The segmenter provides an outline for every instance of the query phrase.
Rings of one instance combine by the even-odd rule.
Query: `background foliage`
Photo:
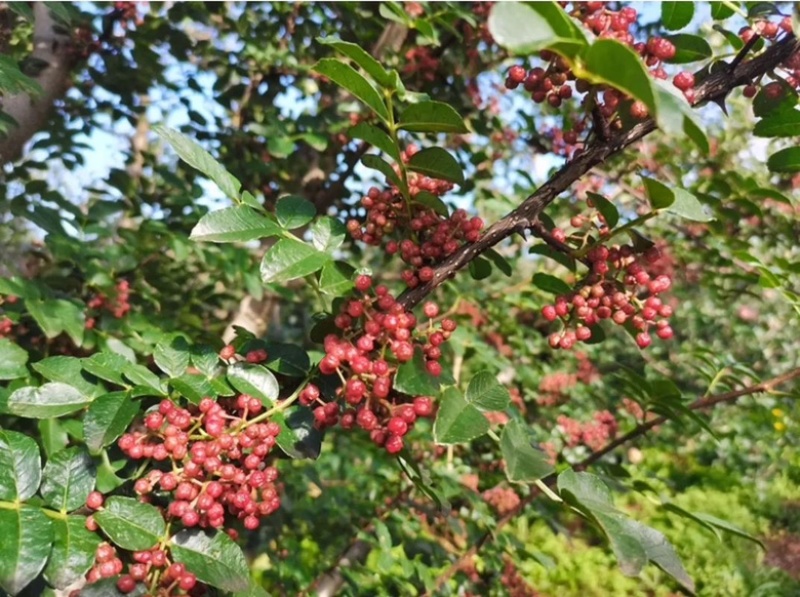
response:
[[[10,3],[0,7],[0,89],[4,95],[0,265],[0,528],[0,588],[10,595],[63,595],[82,587],[101,541],[111,541],[123,559],[160,541],[215,594],[660,595],[800,595],[798,404],[800,239],[796,22],[787,3],[662,3],[643,6],[626,28],[637,42],[663,36],[678,48],[673,58],[649,65],[587,18],[593,14],[620,15],[623,5],[447,3],[116,3]],[[312,380],[331,402],[342,380],[320,374],[328,347],[322,341],[362,273],[402,295],[410,268],[385,248],[352,239],[350,220],[366,217],[362,197],[392,184],[403,199],[446,217],[460,208],[480,217],[498,241],[444,283],[420,287],[457,328],[442,346],[439,377],[418,358],[397,366],[397,401],[433,395],[438,414],[418,420],[395,456],[361,430],[316,424],[301,391]],[[252,394],[282,427],[266,465],[277,468],[280,507],[251,532],[234,522],[241,551],[227,535],[180,528],[133,499],[149,465],[130,459],[117,440],[166,397],[184,405]],[[642,349],[631,326],[592,325],[592,341],[564,350],[550,348],[559,327],[542,309],[586,283],[589,249],[606,241],[659,249],[658,274],[668,276],[671,338]],[[54,36],[70,40],[56,52],[63,65],[63,91],[42,107],[45,125],[23,144],[14,142],[16,97],[50,98],[49,70],[34,55],[34,31],[46,19]],[[549,66],[596,85],[586,94],[549,103],[504,83],[513,66]],[[507,214],[562,175],[572,179],[517,230]],[[694,109],[670,84],[680,71],[695,72],[697,93],[707,93]],[[794,55],[739,81],[740,68],[793,44]],[[93,489],[110,496],[97,516],[100,533],[86,531],[87,497]],[[620,142],[652,121],[630,116],[632,102],[641,102],[660,130]],[[116,574],[82,589],[83,596],[114,593]],[[621,108],[602,115],[608,87],[622,90]],[[715,408],[696,408],[695,399],[722,396]],[[423,296],[414,289],[399,299],[411,309]],[[659,415],[666,418],[643,434],[636,431]],[[651,74],[660,67],[669,75],[663,86]]]

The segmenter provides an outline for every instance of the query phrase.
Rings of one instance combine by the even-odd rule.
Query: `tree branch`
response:
[[[479,552],[484,545],[498,535],[499,530],[524,511],[527,506],[540,496],[541,491],[533,485],[529,495],[522,499],[514,509],[499,519],[494,527],[479,537],[472,546],[438,577],[434,589],[425,595],[436,592],[440,588],[460,569],[462,565]],[[770,391],[795,379],[800,379],[800,368],[795,368],[783,374],[762,382],[736,390],[721,394],[697,399],[687,407],[691,410],[702,410],[723,403],[731,403],[744,396]],[[644,435],[653,428],[669,421],[666,417],[662,416],[639,425],[624,435],[610,442],[573,466],[573,470],[583,470],[618,447]],[[554,473],[541,480],[548,486],[553,486],[558,476]]]
[[[70,76],[75,60],[69,50],[70,44],[70,35],[60,29],[50,13],[46,2],[34,2],[32,8],[34,14],[33,51],[29,58],[34,64],[43,66],[32,78],[38,82],[42,89],[42,93],[35,97],[26,93],[15,94],[2,98],[2,110],[14,119],[17,123],[4,138],[0,139],[0,165],[19,159],[26,142],[46,125],[55,100],[64,96],[70,84]]]
[[[626,131],[615,135],[606,140],[597,139],[580,154],[561,168],[554,176],[528,197],[515,209],[488,228],[478,241],[464,246],[434,268],[433,280],[402,293],[398,300],[408,310],[417,305],[433,290],[465,267],[478,256],[511,235],[534,227],[544,209],[575,182],[595,167],[655,130],[657,126],[651,117]],[[800,43],[793,36],[789,36],[752,60],[741,63],[731,70],[726,69],[708,76],[696,89],[694,106],[725,98],[732,89],[749,83],[755,78],[773,69],[795,52],[800,51]]]

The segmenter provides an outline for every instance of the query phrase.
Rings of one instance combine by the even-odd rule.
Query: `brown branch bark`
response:
[[[0,164],[8,163],[19,158],[26,143],[33,135],[43,129],[49,117],[55,100],[64,96],[69,87],[71,71],[75,63],[69,50],[70,44],[70,35],[59,29],[45,2],[35,2],[32,7],[34,15],[33,51],[30,57],[31,62],[42,69],[33,77],[42,88],[42,93],[36,97],[25,93],[10,95],[2,98],[2,110],[14,119],[17,123],[4,138],[0,139]]]
[[[464,246],[435,268],[433,280],[401,294],[399,301],[406,309],[412,309],[437,287],[468,265],[472,260],[514,233],[523,233],[537,224],[539,215],[563,192],[593,168],[657,129],[655,121],[650,118],[625,131],[612,136],[606,140],[598,139],[571,161],[565,164],[554,176],[528,197],[515,209],[488,228],[477,242]],[[725,69],[706,78],[696,89],[694,106],[711,101],[722,101],[732,89],[747,84],[754,79],[773,69],[792,54],[800,50],[800,42],[793,37],[788,37],[752,60],[740,63],[730,70]]]
[[[463,564],[478,553],[483,546],[497,536],[500,530],[525,510],[527,506],[540,496],[541,491],[534,486],[526,497],[511,511],[499,519],[494,527],[485,533],[461,556],[439,576],[433,590],[425,595],[434,593],[456,574]],[[691,410],[703,410],[719,404],[735,402],[740,397],[771,391],[795,379],[800,379],[800,368],[795,368],[783,374],[762,382],[736,390],[712,396],[708,396],[697,399],[687,407]],[[581,471],[622,445],[643,436],[652,429],[669,421],[666,417],[661,416],[655,419],[642,423],[627,433],[610,442],[573,466],[574,470]],[[555,485],[557,477],[555,473],[541,480],[548,486]]]

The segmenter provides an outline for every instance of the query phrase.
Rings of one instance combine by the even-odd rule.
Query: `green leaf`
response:
[[[157,134],[171,145],[181,159],[189,165],[198,170],[214,182],[224,194],[236,201],[239,197],[239,192],[242,184],[204,149],[193,140],[183,134],[160,125],[156,125],[152,128]]]
[[[72,413],[83,408],[92,402],[92,398],[84,394],[73,387],[59,382],[51,382],[38,387],[27,387],[19,388],[10,395],[8,402],[8,412],[26,418],[43,418],[58,417]]]
[[[394,389],[400,392],[413,396],[432,396],[438,393],[440,384],[439,380],[428,372],[424,362],[424,359],[420,351],[415,351],[413,359],[399,365],[394,383]]]
[[[176,562],[182,563],[197,576],[198,580],[225,591],[240,591],[248,588],[250,576],[248,565],[240,547],[224,532],[214,531],[203,531],[196,529],[188,529],[179,532],[171,538],[171,552]]]
[[[211,396],[216,397],[217,393],[211,381],[205,375],[199,374],[186,373],[180,376],[170,379],[170,385],[179,393],[195,404],[198,404],[205,396]]]
[[[67,333],[76,345],[80,346],[82,344],[85,326],[85,316],[83,310],[71,302],[61,299],[54,300],[26,300],[25,305],[31,315],[48,338],[55,338],[63,332]]]
[[[504,426],[500,441],[501,452],[505,461],[505,468],[507,477],[511,482],[532,483],[547,476],[554,471],[544,452],[532,446],[530,437],[519,421],[514,419]]]
[[[708,138],[705,132],[697,122],[695,122],[695,119],[688,116],[684,116],[683,127],[684,132],[703,154],[709,155],[710,149]]]
[[[6,55],[0,55],[0,89],[2,89],[4,94],[9,94],[28,93],[38,95],[42,94],[42,89],[38,82],[24,74],[20,69],[18,62],[11,57]]]
[[[630,519],[615,509],[607,486],[597,476],[587,473],[576,473],[570,469],[558,476],[558,488],[565,501],[583,513],[600,527],[607,537],[625,575],[637,576],[649,560],[669,574],[690,591],[694,592],[694,583],[688,575],[673,548],[661,533],[636,521]]]
[[[511,265],[505,257],[493,249],[490,249],[484,252],[484,257],[488,258],[494,265],[498,269],[506,276],[511,276],[513,272]]]
[[[350,65],[333,58],[326,58],[319,61],[312,69],[348,91],[374,111],[384,122],[388,122],[389,118],[388,110],[381,96],[372,84]]]
[[[613,39],[599,39],[587,48],[583,56],[583,72],[579,76],[593,83],[600,83],[609,85],[642,102],[646,105],[651,115],[658,115],[658,110],[654,90],[648,73],[639,57],[632,49]]]
[[[491,275],[492,271],[491,263],[486,259],[480,256],[478,256],[469,262],[468,270],[472,278],[477,281],[487,278]]]
[[[94,563],[96,550],[102,540],[98,534],[85,529],[86,517],[73,515],[66,518],[56,518],[51,521],[54,534],[54,540],[47,564],[44,570],[44,577],[47,582],[57,589],[63,589],[81,579]]]
[[[535,286],[546,292],[558,295],[569,294],[573,289],[565,282],[559,278],[551,275],[539,272],[533,275],[532,281]]]
[[[691,22],[694,12],[694,4],[691,2],[665,1],[661,3],[661,18],[664,28],[672,31],[681,29],[685,27]]]
[[[360,159],[364,166],[381,172],[391,184],[407,193],[406,186],[390,164],[376,155],[367,154]]]
[[[674,64],[685,64],[708,59],[713,55],[712,49],[706,39],[697,35],[687,34],[678,34],[666,37],[675,47],[675,55],[668,62]],[[687,4],[691,6],[692,3],[676,2],[676,4]]]
[[[345,262],[341,261],[330,261],[324,265],[320,273],[319,282],[319,289],[323,294],[336,297],[348,294],[353,288],[352,276],[355,270],[352,266]]]
[[[31,366],[42,376],[49,381],[65,383],[75,388],[85,395],[95,398],[105,392],[104,388],[97,384],[90,383],[83,375],[83,365],[82,360],[74,357],[64,356],[53,356],[40,360]]]
[[[331,260],[330,256],[315,249],[311,246],[299,240],[287,238],[282,238],[266,252],[262,260],[260,271],[263,282],[268,283],[280,283],[307,276],[321,269],[325,264]]]
[[[216,350],[212,347],[208,345],[193,345],[190,351],[192,365],[206,376],[210,377],[214,376],[220,365],[219,356]]]
[[[427,191],[420,191],[412,198],[412,202],[431,208],[438,214],[448,218],[449,215],[449,210],[446,204],[436,195]]]
[[[279,225],[287,230],[291,230],[299,228],[307,224],[312,221],[316,214],[316,208],[311,202],[301,197],[289,195],[279,199],[276,205],[276,215]]]
[[[753,99],[753,112],[756,117],[766,117],[776,113],[787,112],[794,109],[798,102],[798,93],[782,79],[778,79],[767,84],[762,87]]]
[[[37,425],[41,438],[41,443],[47,458],[64,449],[70,443],[69,436],[61,419],[40,419]]]
[[[714,219],[705,212],[703,206],[695,196],[683,189],[674,188],[675,200],[667,210],[672,213],[686,219],[698,222],[708,222]]]
[[[102,493],[107,494],[124,484],[128,480],[119,477],[116,473],[122,469],[129,462],[123,459],[112,461],[108,459],[108,454],[106,453],[105,457],[100,463],[97,468],[96,489]]]
[[[781,150],[773,154],[768,158],[767,163],[768,169],[773,172],[784,173],[790,173],[800,171],[800,147],[790,147]]]
[[[619,213],[615,205],[603,196],[597,193],[591,192],[587,192],[587,196],[591,198],[592,205],[598,210],[603,217],[608,227],[612,229],[616,226],[619,220]]]
[[[127,385],[122,375],[123,368],[129,363],[123,356],[107,351],[103,351],[94,354],[90,357],[82,360],[82,365],[85,371],[99,378],[117,385],[123,386]]]
[[[779,137],[785,137],[800,136],[800,111],[796,110],[790,110],[773,114],[763,119],[756,123],[753,132],[755,136],[772,138]]]
[[[339,52],[351,59],[374,79],[380,86],[390,89],[394,89],[395,77],[389,72],[370,54],[357,44],[346,42],[338,39],[323,37],[317,37],[316,40],[320,43],[331,46]]]
[[[272,406],[279,395],[280,388],[276,379],[272,372],[262,365],[239,363],[235,363],[227,369],[227,379],[232,386],[241,393],[250,395],[259,399],[267,406]]]
[[[144,366],[134,363],[129,362],[124,367],[123,372],[124,376],[134,384],[148,387],[153,389],[155,393],[150,395],[165,395],[166,393],[162,387],[161,381],[158,376]]]
[[[31,7],[24,3],[16,4],[18,3],[11,3],[8,7],[11,11],[19,15],[29,22],[33,24],[35,17],[33,11]],[[3,59],[11,59],[4,56]]]
[[[280,426],[281,430],[277,438],[277,444],[290,458],[295,459],[312,458],[317,459],[321,451],[322,434],[315,426],[314,416],[310,409],[303,407],[299,407],[276,413],[272,420]]]
[[[18,594],[37,577],[44,567],[51,550],[53,539],[53,530],[50,521],[40,509],[22,505],[19,509],[0,509],[0,561],[0,587],[11,595]]]
[[[8,430],[0,430],[0,500],[9,501],[26,501],[36,493],[39,487],[42,473],[41,458],[39,447],[33,439],[21,433]]]
[[[435,179],[445,180],[456,183],[460,185],[464,185],[464,178],[462,169],[455,158],[447,151],[439,147],[429,147],[418,152],[412,156],[407,165],[408,169],[425,175]]]
[[[474,406],[468,403],[457,389],[451,387],[444,391],[433,428],[434,439],[437,444],[451,444],[464,443],[483,435],[489,430],[489,423],[485,416]]]
[[[673,204],[675,198],[672,189],[666,185],[654,179],[642,177],[649,200],[653,209],[665,209]]]
[[[657,210],[665,210],[692,221],[707,222],[713,219],[706,214],[702,205],[696,197],[684,189],[670,187],[654,179],[642,177],[651,206]]]
[[[725,2],[719,1],[711,1],[709,3],[711,7],[711,15],[714,20],[722,20],[726,19],[734,14],[734,9],[730,5]]]
[[[28,353],[10,340],[6,338],[0,338],[0,380],[11,380],[27,376],[28,372],[26,365],[28,358]]]
[[[282,343],[275,342],[267,344],[268,359],[265,364],[271,370],[281,374],[293,377],[303,377],[310,371],[310,360],[308,355],[305,350],[296,344]]]
[[[721,34],[731,46],[735,51],[739,51],[744,45],[744,41],[735,33],[724,28],[719,24],[714,24],[712,27],[713,29]]]
[[[467,129],[462,118],[455,109],[446,103],[434,101],[427,101],[411,105],[402,112],[398,128],[414,132],[434,132],[457,133],[468,133]]]
[[[554,249],[545,243],[532,246],[529,250],[529,254],[535,254],[547,257],[555,261],[574,273],[577,269],[577,265],[575,259],[568,256],[561,252]]]
[[[466,393],[466,401],[471,404],[482,410],[491,411],[500,411],[505,409],[508,405],[510,401],[510,396],[508,390],[498,382],[495,375],[488,371],[481,371],[474,376],[470,381]]]
[[[327,149],[328,145],[328,139],[323,135],[315,133],[304,133],[298,137],[314,149],[319,152],[323,152]]]
[[[190,238],[197,241],[224,243],[235,242],[244,242],[278,235],[281,231],[274,221],[265,215],[247,206],[240,205],[210,212],[202,217],[191,231]]]
[[[348,129],[348,134],[351,138],[363,140],[382,151],[398,163],[402,160],[398,149],[396,145],[389,135],[381,129],[373,125],[362,122]]]
[[[174,378],[179,377],[185,373],[190,363],[190,348],[187,342],[182,337],[178,336],[170,340],[169,344],[162,342],[156,345],[153,354],[153,358],[157,366],[167,375]]]
[[[103,509],[95,513],[94,517],[99,526],[112,542],[124,549],[136,551],[150,549],[162,538],[166,530],[166,524],[159,510],[154,506],[140,502],[134,498],[113,496],[107,499]]]
[[[730,522],[702,512],[693,512],[692,515],[699,520],[707,524],[740,537],[744,538],[757,544],[766,552],[766,547],[762,541],[738,526]]]
[[[271,156],[281,159],[284,159],[290,156],[295,150],[295,142],[291,139],[287,137],[271,136],[267,142],[267,149]]]
[[[85,504],[86,499],[95,486],[95,469],[93,461],[86,450],[81,447],[70,447],[59,452],[49,459],[44,468],[41,486],[41,494],[44,500],[45,504],[64,513],[73,511]]]
[[[84,438],[87,446],[92,453],[97,453],[103,448],[111,444],[125,432],[131,422],[139,411],[139,404],[131,400],[129,392],[112,392],[104,395],[94,400],[89,407],[83,421]]]
[[[573,58],[587,45],[585,37],[559,6],[552,2],[526,4],[514,2],[501,2],[492,6],[488,22],[489,30],[496,42],[513,53],[527,55],[549,47],[562,55]]]
[[[317,250],[328,253],[331,253],[340,247],[346,238],[347,232],[345,225],[338,220],[328,216],[323,216],[314,221],[310,226],[311,240],[312,244]]]

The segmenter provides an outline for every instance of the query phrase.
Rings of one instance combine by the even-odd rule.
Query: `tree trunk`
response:
[[[4,138],[0,139],[0,165],[19,159],[27,141],[44,127],[50,114],[55,100],[64,96],[70,85],[70,74],[75,61],[70,51],[70,35],[56,24],[45,2],[35,2],[32,7],[34,15],[33,50],[30,59],[37,67],[38,71],[32,78],[39,83],[43,92],[36,96],[24,93],[10,95],[2,98],[2,110],[14,119],[17,123]]]

